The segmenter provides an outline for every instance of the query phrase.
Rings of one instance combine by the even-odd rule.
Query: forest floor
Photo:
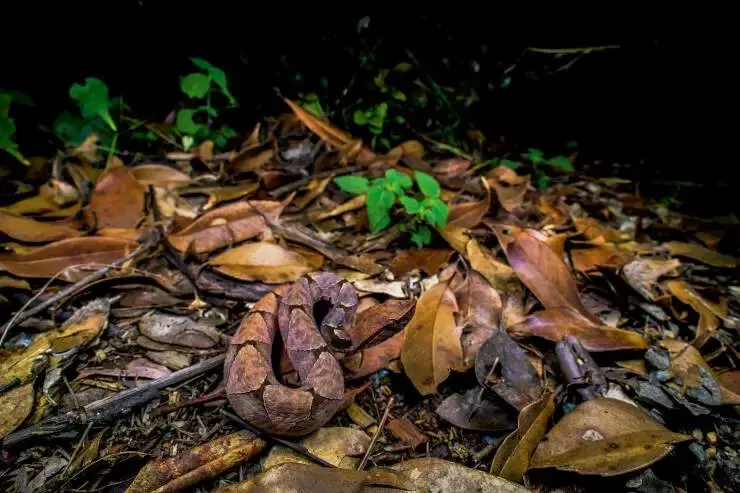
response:
[[[32,165],[0,208],[0,299],[3,349],[0,355],[0,479],[4,491],[134,492],[215,491],[680,491],[739,491],[740,355],[740,221],[733,216],[702,218],[675,212],[670,201],[640,195],[638,184],[618,178],[596,178],[580,172],[578,153],[549,157],[537,150],[480,162],[462,150],[419,138],[380,153],[289,99],[285,113],[260,125],[235,149],[216,153],[213,140],[156,156],[108,152],[94,136],[39,166]],[[302,380],[295,371],[302,358],[310,358]],[[320,293],[330,293],[328,305],[317,301]],[[284,346],[300,355],[292,364]],[[324,350],[335,356],[327,362],[317,355]]]

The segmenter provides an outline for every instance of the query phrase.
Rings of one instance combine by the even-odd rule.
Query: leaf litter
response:
[[[374,488],[397,491],[545,491],[563,482],[596,492],[602,475],[625,486],[648,480],[678,489],[689,474],[736,487],[738,424],[738,250],[731,220],[700,220],[649,205],[620,180],[597,180],[575,172],[558,177],[557,185],[539,188],[543,177],[502,165],[487,169],[466,158],[428,151],[420,140],[407,141],[384,153],[308,110],[300,101],[287,99],[287,113],[244,136],[244,146],[221,153],[211,139],[153,160],[126,163],[116,157],[103,164],[97,138],[89,138],[57,163],[58,168],[36,191],[0,209],[0,300],[3,310],[0,362],[0,429],[4,487],[84,492],[124,484],[128,491],[281,491],[357,491]],[[223,359],[237,326],[255,304],[319,271],[335,272],[355,290],[362,310],[348,330],[349,345],[335,354],[348,387],[328,424],[309,435],[289,440],[262,433],[231,413],[224,390]],[[363,177],[358,183],[390,175],[411,177],[422,171],[421,191],[448,207],[415,239],[429,243],[416,249],[398,224],[368,234],[368,196],[349,196],[334,180],[340,176]],[[277,378],[292,387],[301,384],[281,346],[271,355]],[[223,73],[201,60],[200,65],[218,86]],[[191,78],[198,92],[207,77]]]

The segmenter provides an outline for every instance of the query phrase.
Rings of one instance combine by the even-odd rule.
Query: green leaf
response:
[[[529,148],[527,153],[523,154],[523,156],[531,161],[535,166],[541,164],[545,161],[544,154],[541,150],[534,148]]]
[[[442,200],[435,198],[425,198],[421,205],[424,209],[428,211],[424,218],[432,225],[441,228],[445,227],[449,212],[447,205]]]
[[[506,159],[501,159],[498,164],[509,168],[513,170],[515,170],[521,166],[520,162],[513,161]]]
[[[319,101],[317,100],[304,100],[302,103],[303,108],[316,116],[320,118],[325,118],[325,113]]]
[[[431,243],[432,236],[432,232],[427,226],[422,226],[411,234],[411,239],[417,247],[421,248]]]
[[[573,172],[574,168],[572,164],[568,158],[564,156],[557,156],[547,160],[547,164],[551,167],[558,170],[569,172]]]
[[[210,88],[210,80],[208,76],[200,73],[192,73],[181,79],[181,89],[188,97],[200,99],[204,98],[207,94]]]
[[[394,169],[392,168],[386,170],[385,177],[392,183],[397,185],[404,190],[410,188],[413,184],[412,180],[409,176]]]
[[[397,90],[394,90],[392,94],[393,98],[399,101],[406,101],[407,99],[406,95],[402,92]]]
[[[367,178],[359,176],[342,176],[334,178],[333,180],[343,191],[354,194],[360,194],[367,193],[369,188],[369,182]]]
[[[196,134],[202,128],[206,126],[202,124],[197,123],[193,120],[196,110],[190,109],[182,109],[177,112],[175,127],[179,133],[191,136]]]
[[[383,188],[377,187],[370,187],[368,191],[367,202],[366,201],[371,232],[376,233],[381,231],[389,226],[391,222],[389,213],[395,201],[395,195],[391,192]]]
[[[364,112],[360,110],[356,110],[354,113],[353,118],[354,123],[358,125],[363,126],[367,124],[368,120],[367,116]]]
[[[369,117],[367,121],[371,131],[377,130],[382,131],[383,126],[385,117],[380,115],[375,114]]]
[[[380,142],[386,149],[390,149],[391,145],[389,140],[387,138],[383,137],[381,137]]]
[[[420,171],[416,171],[415,174],[416,180],[420,190],[425,196],[429,197],[436,198],[440,196],[440,186],[436,179],[430,175],[426,173]]]
[[[395,118],[396,123],[401,124],[405,123],[405,120],[403,116],[397,115]]]
[[[384,102],[380,103],[374,107],[374,114],[378,116],[380,116],[384,119],[387,115],[388,108],[388,104]]]
[[[540,170],[538,170],[535,175],[535,183],[538,189],[542,190],[547,188],[551,185],[551,181],[547,174]]]
[[[395,66],[394,70],[400,72],[407,72],[411,70],[412,66],[410,63],[406,62],[400,62]]]
[[[197,108],[196,107],[196,112],[204,111],[205,112],[210,116],[214,118],[218,117],[218,113],[216,109],[210,106],[201,106]]]
[[[228,139],[231,138],[238,136],[238,133],[232,128],[226,125],[224,125],[221,129],[220,131],[223,136]]]
[[[117,131],[117,128],[109,112],[109,104],[110,106],[108,87],[104,82],[96,78],[86,78],[84,86],[80,84],[76,83],[72,85],[69,91],[70,97],[78,102],[83,117],[87,120],[94,118],[96,116],[100,117],[112,130]]]
[[[230,104],[234,105],[237,103],[228,89],[226,74],[223,70],[214,66],[202,58],[192,57],[190,59],[197,67],[206,71],[210,79],[217,85],[218,85],[223,95],[229,100]]]
[[[406,211],[410,214],[414,215],[418,213],[421,209],[421,205],[419,201],[411,197],[405,195],[400,197],[400,202]]]

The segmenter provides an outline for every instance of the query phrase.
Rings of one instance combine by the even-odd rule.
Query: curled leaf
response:
[[[670,280],[663,283],[670,293],[684,303],[692,307],[699,315],[699,319],[696,329],[696,336],[692,343],[697,347],[701,347],[719,326],[719,317],[723,318],[727,316],[727,301],[724,299],[718,303],[711,302],[700,295],[696,291],[693,287],[684,281],[678,280]]]
[[[143,218],[145,207],[145,189],[136,179],[129,168],[121,166],[111,169],[100,178],[90,196],[89,203],[89,210],[85,216],[90,227],[104,228],[108,227],[119,228],[135,228]]]
[[[530,175],[520,176],[513,170],[505,166],[498,166],[486,175],[486,181],[495,192],[499,202],[507,212],[511,212],[520,206],[530,185]]]
[[[676,275],[677,268],[681,265],[679,260],[675,259],[666,260],[652,259],[639,259],[631,262],[624,266],[621,273],[629,285],[649,301],[655,301],[664,295],[663,289],[657,282],[660,277],[668,275],[672,276]]]

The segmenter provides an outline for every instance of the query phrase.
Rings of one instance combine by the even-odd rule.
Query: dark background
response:
[[[359,37],[356,22],[366,13],[357,12],[333,14],[289,6],[268,6],[267,11],[217,2],[157,2],[140,0],[56,5],[26,3],[12,19],[39,19],[38,23],[18,23],[23,35],[2,34],[3,70],[0,86],[26,91],[37,106],[19,117],[19,140],[26,154],[33,154],[26,146],[40,145],[20,125],[40,122],[49,126],[60,111],[72,108],[67,93],[70,84],[91,75],[107,81],[113,95],[122,94],[137,116],[162,119],[179,101],[178,77],[192,70],[188,56],[200,56],[227,71],[232,91],[242,104],[232,123],[246,130],[262,116],[274,115],[286,108],[275,92],[296,98],[295,72],[303,73],[302,87],[307,90],[325,76],[334,90],[345,86],[358,69],[356,53],[360,46],[378,44],[378,55],[385,60],[408,60],[405,50],[410,50],[442,84],[456,85],[461,81],[476,87],[497,86],[506,67],[515,66],[510,87],[478,91],[480,101],[471,108],[465,122],[482,129],[491,140],[502,135],[524,147],[561,148],[569,139],[579,142],[583,159],[605,163],[589,170],[602,175],[619,174],[659,188],[669,186],[654,182],[691,181],[680,188],[695,201],[712,196],[706,205],[714,209],[727,206],[720,197],[734,186],[734,173],[726,173],[711,151],[724,145],[712,132],[705,112],[716,91],[711,77],[697,68],[698,59],[681,40],[616,24],[601,21],[591,33],[579,33],[577,19],[553,20],[548,29],[534,28],[525,16],[506,23],[486,15],[443,13],[370,15],[370,27]],[[566,70],[556,71],[564,60],[524,51],[527,46],[550,48],[606,45],[619,44],[621,48],[588,55]]]

